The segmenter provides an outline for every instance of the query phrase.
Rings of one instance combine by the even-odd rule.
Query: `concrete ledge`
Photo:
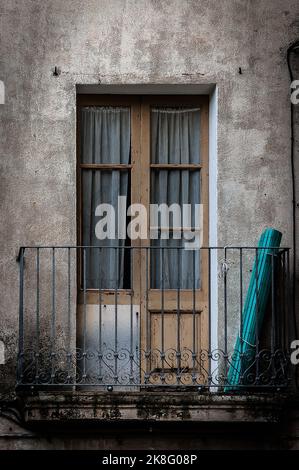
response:
[[[19,396],[25,422],[29,424],[43,421],[60,422],[104,421],[113,422],[118,421],[175,422],[252,422],[275,423],[280,421],[284,409],[285,399],[282,395],[256,395],[229,396],[210,394],[200,395],[196,393],[176,392],[166,392],[162,394],[157,392],[146,393],[138,392],[125,393],[121,392],[69,392],[57,393],[39,392],[31,396],[23,394]]]

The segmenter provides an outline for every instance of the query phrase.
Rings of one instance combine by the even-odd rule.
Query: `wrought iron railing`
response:
[[[188,255],[183,254],[182,248],[156,247],[107,246],[99,247],[21,247],[19,255],[20,280],[19,289],[19,347],[17,367],[17,389],[65,388],[83,388],[149,390],[159,387],[184,388],[232,393],[237,391],[278,389],[289,386],[290,376],[289,353],[292,332],[291,319],[289,248],[219,247],[190,250]],[[245,344],[245,301],[252,272],[265,249],[270,260],[271,272],[268,281],[268,290],[265,313],[260,311],[258,301],[254,313],[256,319],[253,345]],[[240,360],[237,382],[230,379],[236,365],[236,354]],[[255,271],[257,291],[260,274]],[[263,323],[259,318],[264,313]]]

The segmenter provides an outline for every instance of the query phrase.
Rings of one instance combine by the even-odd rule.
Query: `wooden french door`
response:
[[[159,203],[159,196],[163,188],[163,181],[180,181],[179,185],[186,193],[186,180],[189,193],[203,205],[203,219],[202,236],[203,246],[208,246],[208,98],[204,96],[130,96],[78,95],[78,245],[93,248],[82,248],[78,266],[78,315],[77,340],[83,355],[80,367],[84,367],[84,376],[90,376],[101,384],[129,385],[148,384],[187,384],[205,381],[208,373],[208,363],[201,351],[208,351],[208,253],[205,249],[184,256],[182,247],[167,247],[167,240],[160,249],[158,240],[151,240],[150,203]],[[115,174],[117,181],[125,178],[127,182],[126,189],[127,205],[140,204],[145,207],[147,215],[146,226],[147,237],[122,240],[120,249],[117,237],[113,246],[101,248],[102,243],[91,236],[88,244],[86,232],[95,230],[97,219],[92,212],[105,196],[98,187],[105,178],[108,188],[110,175]],[[90,130],[82,123],[84,110],[88,113],[89,108],[99,113],[128,110],[129,123],[122,127],[129,135],[130,146],[128,158],[125,162],[109,160],[109,146],[104,150],[107,154],[104,159],[100,154],[103,147],[95,145],[104,135],[103,125],[98,130],[94,121]],[[181,124],[183,130],[193,142],[194,162],[173,161],[169,148],[177,138],[174,153],[178,154],[180,142],[174,122],[177,113],[190,114],[194,110],[196,114],[192,122],[192,128],[185,123]],[[89,265],[95,260],[94,252],[98,257],[96,263],[102,266],[101,259],[116,262],[117,279],[121,275],[122,283],[107,281],[102,268],[88,280]],[[155,142],[153,134],[154,120],[157,128],[157,116],[152,113],[158,113],[159,126],[159,141],[162,151],[157,150],[153,159],[153,148]],[[174,118],[163,123],[164,113],[174,113]],[[83,364],[86,352],[95,358]],[[105,252],[114,251],[114,257],[102,257]],[[118,126],[113,143],[118,142],[120,131]],[[172,202],[171,187],[166,191],[168,199]],[[93,182],[93,190],[86,189],[89,181]],[[175,258],[178,273],[171,266]],[[158,160],[165,158],[165,152],[169,154],[167,162]],[[168,266],[168,273],[163,274],[164,264]],[[164,133],[168,144],[163,147]],[[86,198],[87,190],[90,197],[92,203]],[[183,282],[188,274],[190,281]],[[120,252],[123,262],[118,262]],[[192,184],[196,186],[196,190],[192,191]],[[114,191],[121,191],[117,185]],[[86,231],[86,219],[89,225]]]

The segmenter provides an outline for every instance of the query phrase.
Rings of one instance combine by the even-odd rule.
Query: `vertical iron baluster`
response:
[[[177,346],[177,350],[176,354],[177,358],[177,383],[180,383],[181,379],[181,348],[180,327],[180,293],[181,271],[181,253],[180,248],[176,248],[178,255],[178,262],[177,291]]]
[[[258,287],[259,277],[259,266],[258,268],[259,260],[259,250],[257,247],[255,250],[256,265],[255,268],[255,287],[256,299],[255,320],[255,347],[256,367],[256,371],[255,384],[259,384],[259,325],[260,307]],[[262,256],[264,254],[263,250],[262,252]]]
[[[225,380],[227,380],[228,352],[228,348],[227,327],[227,247],[225,247],[224,250],[224,258],[225,262],[223,274],[224,294],[224,368]]]
[[[287,352],[287,344],[288,340],[287,333],[287,317],[288,313],[287,308],[287,298],[288,294],[287,287],[287,270],[286,266],[287,266],[286,260],[287,254],[287,249],[285,249],[284,252],[283,265],[282,269],[283,283],[283,313],[282,311],[284,328],[283,343],[283,353],[286,354]]]
[[[290,267],[289,256],[290,252],[289,249],[286,249],[285,266],[285,274],[284,272],[285,280],[285,338],[286,336],[285,350],[286,358],[289,364],[291,341],[291,333],[292,329],[290,327],[290,323],[292,315],[290,314],[292,311],[290,307],[290,300],[291,296],[290,285]],[[285,381],[287,385],[289,378],[289,367],[287,367],[285,374]]]
[[[212,249],[208,247],[208,336],[209,334],[208,341],[208,385],[210,386],[212,382],[212,323],[211,300],[211,261]],[[200,249],[199,251],[199,255],[201,255]]]
[[[163,384],[165,380],[165,354],[164,333],[164,248],[160,247],[159,251],[160,257],[160,272],[161,294],[161,363],[162,367],[161,374],[161,380]]]
[[[86,278],[87,274],[86,273],[87,269],[86,264],[86,248],[83,248],[83,372],[82,379],[84,383],[87,377],[86,370],[86,360],[87,356],[86,349],[86,344],[87,324],[87,304],[86,300],[87,292],[87,282]]]
[[[292,307],[290,306],[291,302],[290,301],[292,292],[291,289],[290,267],[290,252],[288,248],[286,256],[286,273],[287,291],[286,295],[287,305],[286,304],[287,317],[288,321],[286,322],[286,326],[287,332],[286,330],[287,338],[287,348],[288,356],[290,355],[291,351],[290,347],[291,343],[291,339],[292,326],[291,322],[292,314],[296,313],[292,311]]]
[[[281,302],[282,306],[281,319],[282,324],[281,345],[282,351],[285,352],[286,348],[286,299],[285,295],[286,291],[286,252],[287,251],[283,250],[282,257],[281,271],[282,287],[282,297]]]
[[[135,332],[136,344],[135,348],[136,360],[135,368],[136,374],[136,381],[140,383],[141,383],[141,363],[140,344],[140,338],[139,319],[139,311],[136,311],[136,319]]]
[[[56,333],[56,328],[55,330],[56,324],[56,275],[55,268],[56,270],[55,261],[55,249],[53,246],[52,251],[52,311],[51,334],[51,382],[54,383],[55,375],[55,368],[54,364],[55,358],[55,353]]]
[[[24,345],[24,261],[25,249],[20,247],[19,262],[19,332],[18,355],[18,362],[17,379],[19,385],[23,382],[23,373]]]
[[[116,384],[118,380],[118,294],[119,272],[119,267],[118,258],[119,254],[118,247],[114,247],[115,253],[116,273],[115,280],[116,278],[115,287],[115,327],[114,350],[115,348],[114,356],[115,360],[114,375],[114,380]]]
[[[39,354],[40,332],[40,255],[39,248],[37,248],[36,251],[36,350],[35,355],[36,367],[35,382],[38,383],[39,375]]]
[[[132,249],[128,248],[129,252],[130,266],[130,314],[130,383],[134,383],[133,368],[133,361],[134,357],[133,348],[133,296],[133,278],[132,271],[133,267],[132,260],[133,256],[132,253],[133,247]]]
[[[98,333],[99,331],[98,341],[98,346],[99,350],[98,350],[99,372],[99,376],[98,378],[100,383],[101,383],[103,379],[102,374],[102,361],[103,357],[102,346],[102,293],[101,272],[101,266],[102,248],[100,247],[98,248],[99,256],[99,264],[98,268],[99,276],[99,324]]]
[[[277,261],[276,266],[277,284],[276,282],[277,290],[277,314],[276,333],[277,331],[276,344],[276,348],[281,350],[283,346],[284,330],[283,314],[284,308],[284,288],[283,267],[283,263],[284,251],[277,250]]]
[[[150,352],[151,345],[150,330],[151,326],[150,321],[150,317],[148,305],[149,305],[149,299],[148,295],[149,287],[149,264],[148,260],[149,254],[149,247],[145,247],[146,261],[146,343],[145,348],[146,346],[145,357],[145,384],[148,381],[150,372],[150,358],[151,350]]]
[[[196,368],[196,294],[195,265],[195,255],[196,251],[195,248],[192,252],[193,256],[192,258],[193,264],[192,262],[193,267],[192,269],[193,273],[193,277],[192,298],[192,370],[193,368],[192,375],[192,381],[194,385],[196,382],[196,372],[195,374]]]
[[[68,256],[67,262],[68,270],[68,278],[67,297],[68,301],[67,314],[67,380],[70,384],[71,378],[71,250],[69,246],[67,250]]]
[[[272,315],[271,342],[271,357],[272,371],[273,375],[272,376],[273,383],[274,385],[275,377],[275,359],[276,337],[276,306],[275,289],[276,285],[275,280],[275,252],[273,248],[271,251],[271,299]]]
[[[240,304],[239,308],[240,314],[239,334],[240,342],[240,353],[241,367],[242,369],[243,356],[243,252],[241,247],[239,250],[239,278],[240,286],[239,284],[240,294]],[[241,371],[241,375],[240,380],[242,386],[243,379],[242,374],[242,370]]]

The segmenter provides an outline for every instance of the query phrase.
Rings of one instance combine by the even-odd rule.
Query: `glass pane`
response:
[[[190,109],[178,108],[153,108],[151,111],[151,163],[163,164],[200,164],[200,112],[199,108]]]
[[[196,289],[200,288],[200,250],[196,249],[186,250],[183,245],[183,240],[172,239],[174,234],[170,233],[170,238],[166,240],[158,239],[152,241],[152,247],[150,260],[151,288],[156,289]]]
[[[118,233],[124,230],[126,226],[120,227],[121,220],[117,218],[119,200],[118,202],[118,196],[126,196],[125,205],[126,211],[130,201],[130,191],[129,172],[116,170],[109,171],[89,170],[84,170],[82,174],[82,212],[83,238],[82,242],[84,246],[100,247],[106,247],[101,249],[93,249],[86,250],[86,282],[87,288],[103,289],[130,288],[130,250],[125,248],[131,243],[128,239],[118,239]],[[112,205],[108,212],[104,207],[99,211],[100,204],[107,204]],[[107,236],[108,231],[111,238],[102,238]],[[119,249],[114,249],[115,246],[119,246]],[[126,218],[123,223],[127,224]]]
[[[200,170],[191,171],[187,170],[151,170],[151,204],[166,204],[170,206],[173,204],[179,204],[181,211],[181,221],[183,215],[184,205],[190,204],[191,220],[191,226],[195,226],[195,204],[200,204]],[[182,221],[181,226],[184,225]]]
[[[128,164],[130,160],[130,108],[122,107],[83,107],[81,113],[81,163],[116,164]]]

